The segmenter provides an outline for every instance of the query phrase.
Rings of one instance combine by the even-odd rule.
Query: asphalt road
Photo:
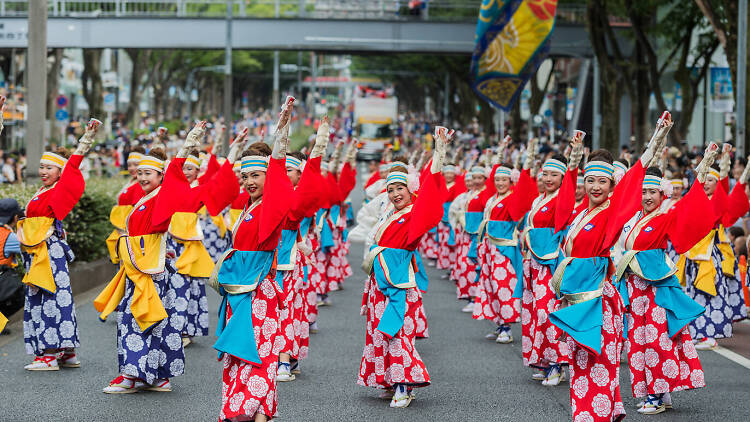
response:
[[[500,345],[483,338],[492,327],[489,322],[472,320],[470,316],[459,312],[464,303],[455,301],[455,285],[440,277],[444,272],[429,268],[430,286],[425,298],[430,338],[417,341],[417,345],[432,379],[432,385],[417,390],[417,397],[408,409],[390,409],[387,401],[377,399],[378,391],[355,384],[364,341],[364,319],[359,314],[364,275],[359,268],[363,245],[353,243],[349,257],[356,274],[346,282],[345,290],[332,293],[333,306],[321,308],[319,320],[320,333],[311,336],[310,357],[302,362],[302,373],[295,382],[279,384],[279,421],[332,421],[345,420],[368,421],[426,421],[449,420],[502,421],[570,421],[568,384],[557,387],[544,387],[530,379],[531,371],[521,365],[520,326],[513,326],[515,341],[512,345]],[[198,338],[187,350],[186,374],[173,380],[173,392],[106,395],[100,391],[118,373],[114,321],[100,323],[91,303],[96,291],[76,297],[82,345],[79,351],[83,367],[52,372],[28,373],[22,366],[31,360],[24,352],[23,340],[17,329],[11,338],[4,337],[0,347],[0,421],[163,421],[168,420],[217,421],[220,403],[220,365],[212,348],[214,337]],[[750,421],[750,370],[714,352],[698,352],[706,374],[707,388],[673,394],[675,409],[658,416],[644,417],[635,412],[636,399],[632,398],[626,365],[621,368],[622,392],[629,420],[653,420]],[[213,324],[215,319],[219,296],[208,292]]]

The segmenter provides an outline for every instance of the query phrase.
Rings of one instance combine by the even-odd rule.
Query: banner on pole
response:
[[[470,73],[472,87],[479,96],[492,105],[505,111],[509,112],[529,79],[545,58],[549,50],[551,34],[554,28],[557,0],[483,0],[480,10],[475,35],[476,44],[472,57]]]

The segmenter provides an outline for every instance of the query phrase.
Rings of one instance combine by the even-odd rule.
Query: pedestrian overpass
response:
[[[431,8],[417,16],[404,15],[398,4],[406,2],[367,0],[235,0],[231,25],[233,48],[255,50],[307,50],[354,53],[406,53],[471,54],[474,46],[475,17],[479,2],[435,0],[426,3]],[[138,48],[167,49],[224,49],[227,32],[225,0],[154,0],[142,1],[120,0],[92,1],[48,0],[48,48]],[[592,53],[587,32],[582,24],[583,9],[559,6],[558,23],[551,40],[551,56],[591,57]],[[0,48],[26,48],[28,29],[26,14],[27,1],[0,0]],[[274,8],[278,2],[278,13]]]

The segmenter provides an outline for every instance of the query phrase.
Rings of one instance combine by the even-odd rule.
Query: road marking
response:
[[[736,363],[750,370],[750,359],[747,358],[732,351],[721,346],[717,346],[714,350],[715,352]]]

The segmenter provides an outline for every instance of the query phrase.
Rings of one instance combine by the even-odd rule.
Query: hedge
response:
[[[76,256],[76,261],[87,262],[102,258],[108,254],[104,241],[113,229],[109,221],[109,214],[112,207],[116,202],[116,195],[128,179],[119,177],[108,178],[93,177],[86,181],[86,189],[80,201],[65,219],[63,224],[68,236],[68,242]],[[14,197],[23,208],[39,188],[38,184],[1,184],[0,189],[0,198]]]

